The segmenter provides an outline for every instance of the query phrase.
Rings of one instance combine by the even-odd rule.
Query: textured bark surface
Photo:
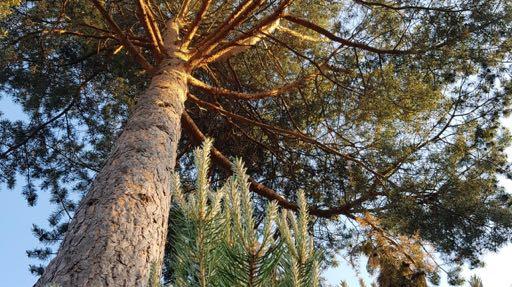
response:
[[[139,99],[104,168],[99,172],[90,190],[80,204],[57,254],[48,266],[36,286],[45,286],[53,282],[63,287],[96,286],[147,286],[151,269],[159,272],[164,250],[170,202],[170,176],[175,164],[177,143],[180,137],[180,118],[183,111],[187,91],[185,70],[179,61],[168,60],[154,77],[148,89]]]

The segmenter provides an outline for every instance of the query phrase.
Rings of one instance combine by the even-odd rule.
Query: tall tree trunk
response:
[[[53,282],[63,287],[129,286],[147,286],[151,270],[159,274],[166,238],[168,217],[171,197],[170,188],[170,176],[176,162],[176,151],[181,132],[180,123],[187,91],[186,70],[179,60],[166,60],[152,80],[150,86],[140,97],[106,164],[96,177],[89,192],[85,196],[79,206],[56,256],[50,263],[35,286],[45,286]]]

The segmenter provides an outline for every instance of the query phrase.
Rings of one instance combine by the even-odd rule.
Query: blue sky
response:
[[[31,224],[37,224],[43,226],[47,224],[46,220],[53,208],[49,203],[49,195],[43,192],[39,194],[38,203],[35,207],[28,207],[25,200],[22,196],[19,186],[12,190],[8,190],[5,185],[0,185],[0,229],[3,233],[0,237],[0,286],[13,287],[32,286],[36,279],[28,270],[28,264],[39,264],[39,262],[28,258],[25,251],[41,245],[31,233]],[[512,245],[508,245],[496,253],[489,253],[484,256],[485,267],[475,270],[465,270],[464,274],[468,277],[472,274],[476,274],[482,278],[485,287],[512,287],[512,273],[510,269],[512,262]],[[368,274],[364,270],[364,266],[359,267],[361,273],[357,274],[346,264],[342,261],[340,267],[328,270],[324,275],[330,283],[335,284],[342,280],[346,280],[349,286],[358,286],[358,275],[370,282]],[[17,106],[5,99],[0,99],[0,110],[4,117],[22,119],[23,114]],[[512,193],[512,181],[502,180],[502,184]],[[512,128],[512,119],[508,119],[503,121],[507,127]],[[512,158],[512,148],[508,149],[509,158]],[[444,279],[441,287],[448,286]],[[360,264],[365,263],[362,258]]]

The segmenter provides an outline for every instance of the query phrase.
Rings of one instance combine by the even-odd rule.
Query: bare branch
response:
[[[119,36],[122,43],[128,50],[129,52],[140,65],[147,71],[152,71],[153,67],[141,53],[137,49],[127,36],[115,22],[108,13],[98,0],[90,0],[93,4],[98,10],[106,21],[109,27]]]
[[[270,34],[274,32],[279,26],[280,18],[276,19],[268,25],[259,30],[256,34],[229,44],[213,54],[207,57],[202,63],[208,63],[225,59],[231,57],[248,49],[252,47],[258,43],[266,34]]]
[[[151,0],[149,0],[149,2],[144,4],[146,5],[145,6],[151,27],[155,33],[156,38],[161,51],[165,51],[165,49],[163,45],[163,38],[157,22],[153,11],[150,4],[151,4]]]
[[[263,2],[260,0],[245,0],[237,6],[234,10],[226,19],[216,30],[211,33],[197,45],[196,49],[197,49],[196,53],[191,59],[192,61],[196,61],[201,58],[205,55],[209,54],[219,43],[222,39],[226,37],[228,33],[234,29],[234,28],[248,19],[251,12],[259,6]]]
[[[278,26],[277,29],[278,30],[297,38],[304,41],[317,42],[328,42],[327,40],[320,38],[314,37],[307,35],[301,33],[289,28],[282,26]]]
[[[244,33],[212,56],[208,56],[205,60],[207,62],[218,60],[218,58],[227,58],[251,47],[261,40],[262,35],[270,35],[278,26],[285,9],[291,4],[293,0],[284,0],[279,5],[274,12],[269,15],[260,21],[253,27],[249,31]],[[212,51],[216,47],[212,47],[208,52],[202,55],[206,55]],[[197,64],[193,62],[192,65]]]
[[[186,15],[189,11],[190,2],[192,1],[188,0],[184,0],[182,3],[180,10],[177,16],[178,21],[183,21],[186,16]]]
[[[182,46],[184,50],[187,50],[190,43],[194,37],[199,27],[199,25],[207,11],[212,2],[212,0],[203,0],[201,6],[194,19],[191,25],[187,30],[188,30],[184,37]]]
[[[362,43],[348,40],[335,35],[327,30],[313,23],[303,19],[290,15],[286,15],[282,17],[287,20],[307,28],[312,30],[326,37],[331,40],[339,43],[346,46],[362,49],[367,51],[374,52],[380,54],[391,54],[398,55],[413,54],[418,53],[421,51],[411,50],[383,49],[377,48]]]
[[[148,10],[144,0],[138,0],[138,7],[140,16],[140,20],[147,34],[151,40],[153,50],[156,58],[159,62],[163,55],[163,48],[162,50],[163,45],[162,40],[158,38],[157,33],[159,34],[158,27],[155,27],[152,23],[151,17]],[[158,29],[156,32],[154,28]]]
[[[420,10],[435,11],[449,13],[454,13],[468,11],[467,9],[456,9],[456,10],[448,8],[436,7],[419,6],[413,5],[400,6],[396,6],[389,4],[377,2],[373,2],[360,0],[353,0],[355,3],[360,4],[366,6],[373,6],[380,7],[393,10]]]
[[[228,98],[248,100],[254,100],[261,99],[278,96],[297,89],[306,84],[310,80],[319,74],[318,73],[314,73],[296,80],[288,84],[284,85],[280,87],[265,91],[252,93],[248,93],[238,92],[223,88],[219,87],[214,87],[207,84],[191,76],[189,78],[189,84],[205,91],[211,94],[216,95],[223,96]]]

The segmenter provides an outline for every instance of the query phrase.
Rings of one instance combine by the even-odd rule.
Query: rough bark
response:
[[[53,283],[63,287],[96,286],[147,286],[151,270],[159,273],[165,244],[171,195],[170,190],[170,175],[175,165],[177,145],[180,137],[180,118],[183,111],[187,92],[185,68],[179,60],[166,60],[153,78],[149,87],[140,97],[104,168],[100,171],[93,183],[91,189],[82,200],[72,221],[56,256],[50,263],[35,286],[44,286]]]

